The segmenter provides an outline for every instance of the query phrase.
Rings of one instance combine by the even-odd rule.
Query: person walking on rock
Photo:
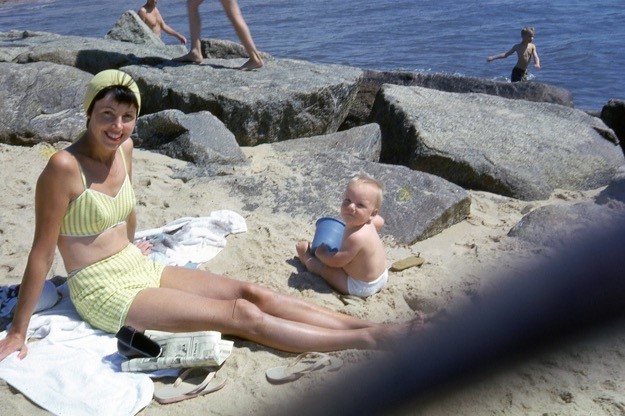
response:
[[[249,58],[239,69],[245,71],[249,71],[261,68],[265,64],[254,43],[249,29],[243,17],[240,9],[237,0],[220,0],[223,7],[236,32],[236,33],[242,44],[248,54]],[[191,48],[188,53],[174,60],[184,62],[202,63],[203,57],[201,47],[201,20],[199,12],[199,7],[204,0],[187,0],[187,5],[189,24],[191,39]]]

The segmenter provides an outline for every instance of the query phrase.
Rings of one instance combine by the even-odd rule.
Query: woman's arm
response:
[[[126,162],[126,169],[128,173],[130,179],[132,182],[132,164],[133,144],[132,139],[127,139],[122,145],[122,152],[124,152],[124,158]],[[126,220],[127,234],[129,242],[134,242],[134,236],[136,232],[137,222],[136,215],[136,211],[134,208],[129,215]],[[141,251],[144,251],[143,247]]]
[[[28,259],[20,287],[18,302],[15,309],[12,323],[5,339],[0,341],[0,360],[15,351],[20,351],[18,356],[21,360],[27,355],[26,339],[27,331],[31,316],[42,291],[45,280],[54,259],[56,245],[62,220],[70,199],[71,180],[75,162],[67,152],[59,152],[52,157],[37,181],[35,197],[35,229],[32,247]]]

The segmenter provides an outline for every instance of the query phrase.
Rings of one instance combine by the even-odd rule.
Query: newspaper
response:
[[[139,358],[131,359],[122,363],[122,371],[130,372],[151,371],[163,369],[189,367],[199,367],[220,366],[231,354],[233,346],[233,341],[223,340],[220,332],[212,331],[204,331],[181,333],[175,333],[147,330],[144,334],[156,342],[163,348],[160,356],[156,358]]]

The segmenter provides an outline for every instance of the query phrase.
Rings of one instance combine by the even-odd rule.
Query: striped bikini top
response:
[[[135,204],[135,195],[128,174],[124,155],[120,148],[121,155],[126,173],[124,181],[116,196],[112,197],[107,194],[87,188],[86,179],[79,162],[78,163],[82,180],[85,190],[76,198],[70,202],[61,224],[60,235],[67,236],[95,236],[126,221],[127,218],[134,208]]]

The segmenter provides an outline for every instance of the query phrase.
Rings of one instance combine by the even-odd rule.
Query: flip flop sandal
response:
[[[311,372],[323,369],[330,371],[335,371],[339,369],[343,363],[341,359],[336,357],[332,357],[325,353],[313,352],[306,352],[297,356],[294,362],[286,366],[280,366],[271,368],[266,371],[266,376],[269,381],[275,383],[282,383],[292,381],[298,379],[304,375]]]
[[[224,387],[226,383],[226,379],[217,379],[216,372],[201,368],[189,368],[180,374],[174,383],[170,385],[166,385],[154,390],[154,399],[161,404],[169,404],[211,393]],[[192,377],[190,376],[193,371],[198,372],[199,370],[202,374]]]

